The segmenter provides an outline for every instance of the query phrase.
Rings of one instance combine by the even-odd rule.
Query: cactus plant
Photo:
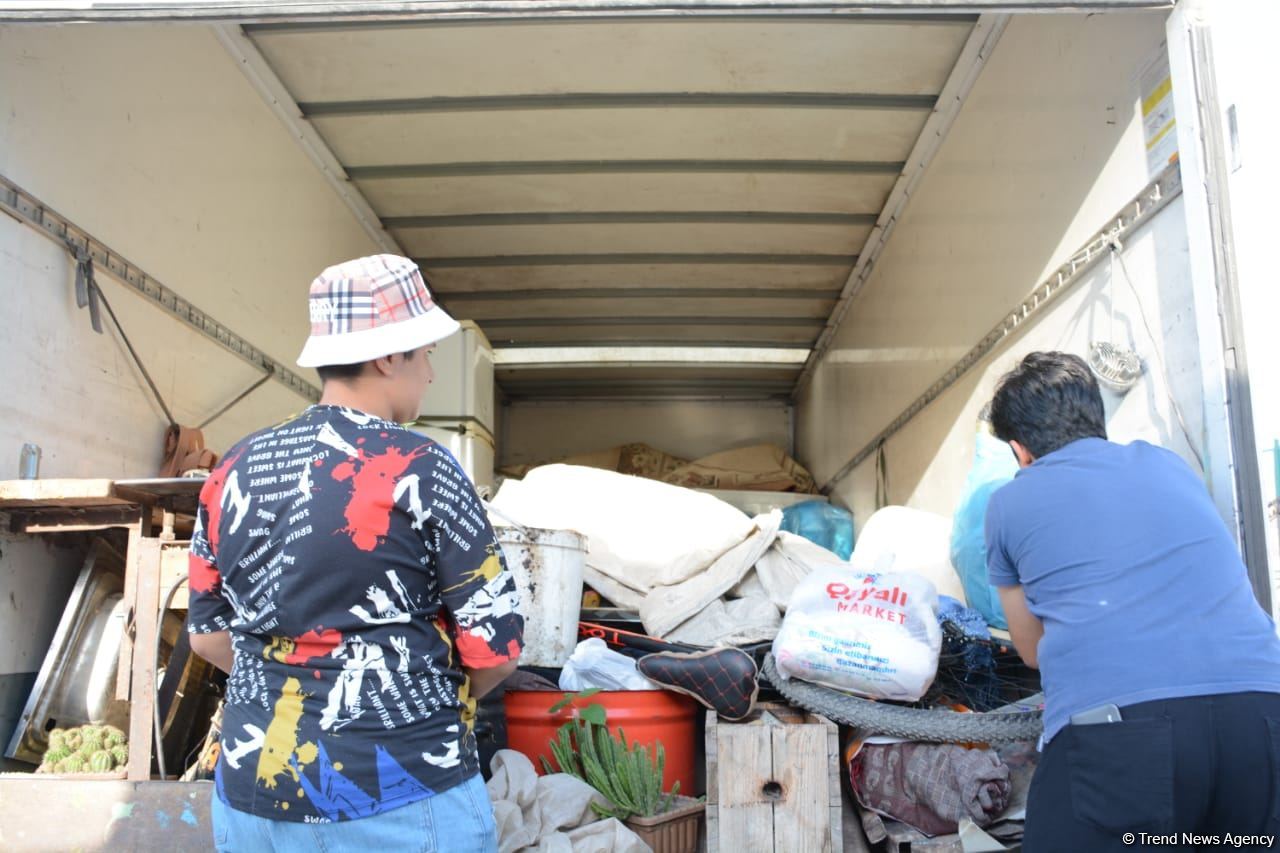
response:
[[[43,763],[51,765],[71,756],[72,752],[64,747],[52,747],[45,752],[43,758]]]
[[[49,745],[36,772],[68,774],[91,772],[96,773],[107,773],[128,763],[127,740],[123,731],[113,726],[92,724],[71,729],[53,729],[48,734]]]
[[[105,750],[96,752],[89,758],[88,767],[89,771],[95,773],[108,773],[114,768],[115,764],[114,759],[111,753]]]
[[[102,750],[105,746],[100,730],[92,729],[82,732],[81,741],[80,752],[88,754]]]
[[[652,761],[647,748],[636,743],[628,744],[624,731],[619,727],[616,737],[603,725],[576,717],[559,728],[558,739],[550,743],[553,755],[561,771],[585,781],[609,800],[609,806],[592,802],[592,809],[601,817],[625,820],[634,816],[650,817],[669,811],[679,788],[679,782],[675,783],[669,793],[664,795],[661,789],[666,754],[661,743],[655,744],[655,753]],[[544,756],[542,763],[547,772],[555,772]]]

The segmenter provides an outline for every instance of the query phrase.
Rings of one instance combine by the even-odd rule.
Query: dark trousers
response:
[[[1123,722],[1064,727],[1044,749],[1030,787],[1024,853],[1199,849],[1240,849],[1238,836],[1273,836],[1272,849],[1280,849],[1280,714],[1280,693],[1237,693],[1144,702],[1120,709]],[[1256,848],[1245,840],[1245,849],[1266,849],[1266,841]],[[1198,843],[1183,833],[1205,836]]]

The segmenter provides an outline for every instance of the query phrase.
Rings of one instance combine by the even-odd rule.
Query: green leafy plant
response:
[[[648,748],[637,743],[628,744],[624,731],[620,727],[616,736],[607,729],[607,713],[603,706],[594,703],[574,710],[574,717],[559,728],[556,740],[549,742],[558,770],[583,780],[609,800],[609,805],[592,802],[592,809],[602,817],[624,820],[634,816],[650,817],[669,811],[679,791],[678,780],[667,795],[661,791],[666,754],[661,743],[656,743],[652,759]],[[600,691],[592,689],[567,696],[549,710],[553,715],[572,703]],[[542,765],[549,774],[557,769],[543,756]]]

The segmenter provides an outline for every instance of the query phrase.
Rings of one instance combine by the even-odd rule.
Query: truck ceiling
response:
[[[786,2],[657,3],[629,0],[570,3],[243,3],[16,3],[0,12],[0,20],[233,20],[215,24],[220,40],[381,246],[419,260],[440,302],[458,318],[475,320],[498,351],[497,382],[509,398],[646,397],[790,398],[799,390],[826,348],[1008,21],[1007,14],[971,14],[982,9],[1140,8],[1167,5],[1139,0],[1072,4],[1058,2],[982,3],[957,1],[805,4]],[[542,359],[502,356],[522,349],[548,354]]]

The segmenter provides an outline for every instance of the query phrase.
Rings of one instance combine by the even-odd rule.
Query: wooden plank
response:
[[[174,583],[186,577],[188,572],[188,559],[189,551],[186,543],[166,543],[162,550],[159,579],[159,588],[162,594],[166,593]],[[183,584],[177,588],[169,605],[169,609],[187,609],[189,600],[188,588]]]
[[[139,516],[139,508],[132,505],[123,504],[110,506],[72,507],[41,507],[26,509],[14,509],[9,511],[11,532],[25,534],[85,532],[99,531],[114,527],[128,527],[136,524]]]
[[[706,827],[706,842],[708,853],[718,853],[718,812],[719,794],[718,781],[719,749],[718,745],[719,725],[717,712],[708,710],[705,715],[704,736],[705,749],[704,758],[705,791],[706,809],[705,813]]]
[[[774,848],[774,799],[765,792],[774,772],[770,726],[746,723],[718,725],[717,761],[715,787],[717,795],[717,833],[715,839],[708,838],[708,853],[719,851],[727,853]]]
[[[775,781],[781,786],[781,794],[773,810],[774,830],[774,849],[796,853],[831,853],[841,848],[832,846],[828,768],[835,758],[827,755],[828,746],[825,728],[820,724],[770,726]]]
[[[155,645],[160,626],[159,599],[160,593],[161,541],[151,538],[141,538],[137,546],[138,557],[136,563],[137,586],[134,610],[135,633],[130,692],[129,759],[126,778],[133,781],[150,780],[153,742],[156,672]]]
[[[127,505],[132,502],[117,495],[113,481],[108,479],[38,479],[34,480],[12,480],[0,481],[0,510],[37,507],[75,507]]]
[[[0,775],[0,825],[3,829],[3,849],[8,853],[34,853],[55,849],[96,853],[100,851],[131,851],[135,853],[171,853],[175,851],[209,851],[213,850],[210,822],[211,784],[203,783],[109,781],[15,773]]]
[[[821,715],[810,714],[814,722],[822,725],[825,730],[827,743],[826,753],[827,759],[826,765],[828,777],[828,808],[832,847],[836,851],[843,850],[845,845],[844,824],[844,800],[841,779],[844,773],[844,765],[838,726],[834,723]]]
[[[130,629],[135,619],[138,572],[138,563],[143,522],[141,518],[129,531],[125,563],[122,601],[126,618],[126,628],[121,639],[120,652],[117,669],[116,699],[124,701],[129,699],[132,674],[134,631]]]

